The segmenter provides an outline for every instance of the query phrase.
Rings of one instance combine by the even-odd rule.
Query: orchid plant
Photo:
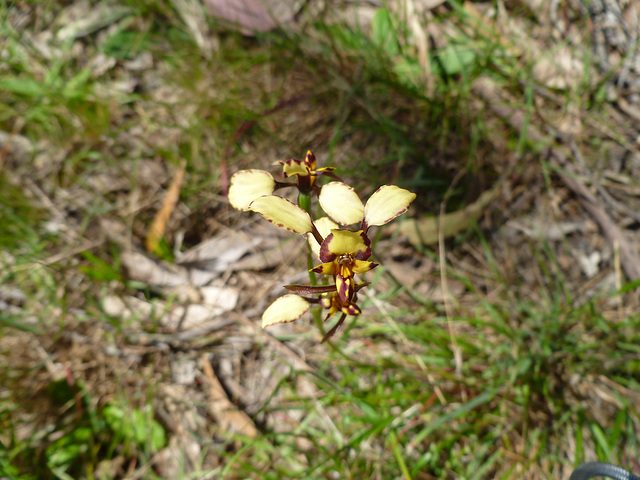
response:
[[[285,182],[276,181],[270,173],[262,170],[242,170],[232,176],[228,199],[235,209],[256,212],[273,224],[294,233],[307,236],[310,248],[321,263],[310,269],[310,275],[319,274],[325,275],[330,283],[325,285],[316,285],[312,278],[312,285],[284,285],[291,293],[279,298],[266,309],[262,317],[262,327],[295,321],[309,311],[312,304],[316,304],[328,311],[325,322],[335,314],[341,313],[340,320],[324,335],[323,342],[332,337],[344,322],[347,316],[357,316],[362,312],[357,303],[357,294],[369,282],[356,282],[354,275],[362,275],[379,265],[369,260],[372,255],[371,241],[367,235],[370,227],[384,225],[406,212],[416,195],[404,189],[391,185],[383,185],[363,204],[354,189],[340,180],[334,173],[334,167],[317,168],[315,155],[309,150],[302,162],[294,159],[276,162],[282,169]],[[297,205],[285,198],[274,194],[278,189],[295,186],[299,192]],[[322,209],[328,216],[312,220],[310,194],[316,194]],[[320,187],[317,181],[319,176],[327,176],[335,180]]]

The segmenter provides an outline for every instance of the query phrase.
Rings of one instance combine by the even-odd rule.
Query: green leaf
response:
[[[50,444],[46,451],[47,464],[50,468],[59,467],[67,467],[79,456],[87,451],[90,440],[92,436],[92,432],[90,428],[86,427],[79,427]]]
[[[76,99],[85,97],[87,93],[86,88],[87,84],[90,79],[92,72],[90,68],[86,68],[81,70],[64,84],[62,92],[63,96],[68,99]]]
[[[50,397],[56,404],[61,406],[74,399],[75,397],[75,391],[69,384],[65,377],[61,379],[51,382],[47,387],[47,391]]]
[[[418,87],[421,83],[422,68],[419,64],[417,60],[409,58],[402,58],[393,65],[394,72],[402,84],[408,87]]]
[[[0,313],[0,324],[3,324],[9,327],[14,328],[27,332],[34,333],[38,333],[37,329],[33,326],[19,321],[9,316],[5,316],[4,314]]]
[[[101,52],[110,57],[120,60],[131,60],[148,48],[149,42],[148,36],[144,32],[130,31],[119,31],[110,36],[104,41],[100,47]]]
[[[46,90],[42,83],[39,82],[32,78],[7,78],[3,79],[0,79],[0,90],[4,90],[11,93],[28,97],[38,97],[45,94]]]
[[[458,74],[467,69],[477,61],[477,54],[469,48],[460,47],[455,45],[449,45],[437,53],[433,59],[432,65],[432,69],[437,72],[443,73],[447,75],[453,75]]]
[[[371,39],[373,43],[391,57],[394,57],[398,55],[400,51],[398,41],[398,33],[393,24],[389,11],[385,8],[380,8],[375,12],[371,25]]]
[[[611,449],[607,440],[606,436],[600,426],[594,423],[590,425],[590,428],[595,442],[598,447],[600,447],[601,451],[604,455],[606,461],[610,462],[614,461]]]
[[[121,408],[115,405],[107,405],[103,410],[103,415],[107,424],[115,434],[128,441],[142,447],[150,447],[153,451],[157,451],[165,446],[166,442],[166,436],[164,430],[160,424],[153,419],[151,410],[143,411],[139,409],[135,409],[131,412],[126,412]]]
[[[78,267],[80,271],[92,279],[100,281],[122,281],[122,276],[118,268],[100,259],[88,251],[82,252],[82,256],[92,264],[90,265],[82,265]]]

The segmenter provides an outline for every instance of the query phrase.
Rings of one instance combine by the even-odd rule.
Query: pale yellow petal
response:
[[[272,194],[275,187],[275,182],[272,176],[268,172],[261,170],[242,170],[234,174],[231,178],[228,196],[229,202],[235,208],[244,211],[249,210],[249,206],[252,201],[262,196]]]
[[[320,249],[320,258],[324,263],[329,262],[342,255],[348,255],[359,260],[365,260],[369,258],[372,253],[369,240],[362,230],[355,231],[334,229],[329,236],[326,237]]]
[[[322,208],[332,219],[342,225],[349,225],[361,222],[364,214],[364,206],[353,188],[341,182],[332,182],[323,186],[319,197],[319,201]]]
[[[365,206],[364,211],[364,216],[367,226],[376,226],[384,225],[407,211],[412,201],[416,198],[416,194],[404,189],[391,185],[386,185],[381,187],[370,197]]]
[[[286,179],[287,178],[294,175],[309,175],[309,171],[307,167],[299,162],[294,160],[290,160],[289,162],[280,162],[283,167],[283,173]]]
[[[267,220],[277,226],[298,234],[304,234],[312,230],[311,218],[307,212],[283,197],[272,195],[260,197],[251,202],[249,209],[260,214]]]
[[[291,322],[296,320],[309,310],[309,303],[301,297],[293,294],[288,294],[279,298],[268,307],[264,312],[262,316],[262,326],[263,328],[271,325]]]
[[[328,217],[322,217],[314,222],[315,225],[322,238],[326,238],[330,234],[332,229],[337,229],[340,227],[335,222]],[[310,232],[307,236],[308,238],[309,244],[315,256],[319,259],[320,246],[313,236]]]

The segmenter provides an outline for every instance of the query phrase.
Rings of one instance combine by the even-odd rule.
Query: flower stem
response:
[[[298,195],[298,205],[308,213],[312,220],[312,234],[315,240],[321,245],[324,240],[313,223],[314,216],[312,212],[311,198],[310,194],[304,194],[300,192]],[[309,242],[307,242],[307,265],[309,273],[309,277],[311,285],[314,286],[318,285],[316,274],[312,270],[314,265],[311,246]],[[324,335],[324,331],[322,319],[322,310],[319,305],[311,309],[314,322]]]
[[[310,194],[305,194],[301,192],[298,195],[298,205],[306,211],[313,220],[314,217],[312,213],[311,202],[311,198]],[[314,267],[313,262],[311,246],[307,243],[307,265],[309,272],[310,283],[314,286],[317,285],[317,279],[315,273],[310,270]],[[313,228],[312,233],[317,242],[319,239],[320,235],[312,221],[312,226]]]
[[[313,216],[311,210],[311,198],[310,194],[304,194],[301,192],[299,192],[297,202],[298,200],[298,205],[308,213],[311,217],[313,220]]]

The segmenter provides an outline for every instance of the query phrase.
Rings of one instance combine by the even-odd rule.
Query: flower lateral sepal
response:
[[[262,328],[277,324],[288,323],[292,322],[300,318],[309,310],[310,306],[309,302],[297,295],[291,294],[287,294],[274,301],[264,312],[262,316]]]
[[[258,198],[252,201],[249,206],[250,210],[260,214],[263,218],[277,226],[297,234],[305,234],[313,230],[311,218],[307,212],[287,199],[273,195],[266,195]]]
[[[416,194],[409,191],[393,185],[384,185],[374,192],[365,204],[363,224],[362,228],[366,231],[369,226],[381,226],[390,222],[407,211],[410,205],[416,199]]]
[[[249,170],[242,170],[237,172],[231,177],[228,198],[231,205],[235,208],[242,211],[249,211],[250,204],[256,199],[262,196],[271,195],[276,188],[277,183],[269,173],[262,170],[251,169]]]

